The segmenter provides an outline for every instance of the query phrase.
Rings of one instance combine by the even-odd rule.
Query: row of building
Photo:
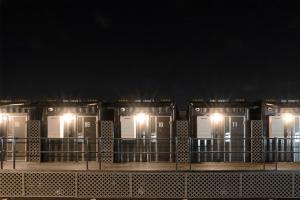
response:
[[[300,162],[300,100],[267,100],[260,102],[248,102],[242,99],[226,100],[192,100],[185,112],[177,109],[175,102],[168,100],[122,100],[114,102],[102,102],[98,99],[76,100],[56,100],[34,102],[25,100],[0,100],[0,117],[1,159],[6,160],[14,159],[28,161],[34,158],[42,162],[59,161],[97,160],[102,156],[106,156],[110,153],[112,162],[177,162],[179,152],[187,154],[189,162],[251,162],[255,161],[272,162],[276,161],[289,162]],[[111,129],[109,138],[105,132],[104,124]],[[178,146],[183,143],[187,148],[183,151]],[[107,145],[112,147],[108,150]]]

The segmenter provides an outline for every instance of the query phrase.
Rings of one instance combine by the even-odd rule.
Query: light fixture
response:
[[[12,103],[14,104],[9,104],[9,106],[21,106],[25,104],[23,103]]]
[[[287,124],[291,123],[294,119],[294,115],[290,113],[284,113],[282,116],[283,121]]]
[[[63,121],[64,122],[70,123],[71,122],[74,120],[75,120],[75,115],[71,113],[65,113],[65,114],[61,116],[61,118]]]
[[[223,120],[224,116],[222,114],[218,113],[214,113],[210,115],[210,119],[213,123],[217,124],[221,122]]]
[[[149,118],[148,115],[147,115],[144,113],[137,113],[139,114],[135,115],[135,121],[140,124],[144,124],[148,119]]]

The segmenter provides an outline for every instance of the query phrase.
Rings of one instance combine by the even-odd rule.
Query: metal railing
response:
[[[42,162],[57,163],[62,165],[67,162],[72,163],[85,163],[85,169],[89,169],[89,163],[98,164],[97,169],[102,170],[104,165],[110,164],[110,166],[127,163],[168,163],[174,166],[174,170],[177,170],[181,164],[187,164],[189,170],[193,170],[193,165],[197,165],[207,163],[262,163],[265,170],[265,163],[274,163],[277,170],[279,162],[300,162],[300,138],[239,138],[235,139],[223,138],[205,138],[197,139],[188,137],[184,138],[164,139],[151,138],[129,139],[125,139],[117,138],[113,139],[103,138],[77,138],[73,137],[65,138],[6,138],[2,137],[0,140],[0,153],[1,169],[4,169],[4,163],[12,163],[12,169],[16,169],[16,165],[20,165],[18,161],[30,162],[33,157]],[[32,146],[36,146],[40,148],[33,150]]]

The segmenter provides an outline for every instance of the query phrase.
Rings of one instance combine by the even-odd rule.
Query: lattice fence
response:
[[[114,131],[113,122],[111,121],[101,121],[101,138],[99,150],[101,151],[101,162],[109,163],[113,163],[113,137]]]
[[[30,173],[25,173],[24,176],[24,184],[25,196],[32,197],[75,197],[76,195],[76,179],[75,181],[76,174],[75,173],[61,172],[46,172],[48,173],[40,172],[34,172]]]
[[[182,173],[139,173],[137,174],[133,174],[132,177],[132,194],[134,198],[183,198],[185,195],[185,175]]]
[[[300,198],[300,173],[295,173],[294,176],[294,197]]]
[[[10,172],[12,173],[0,173],[0,197],[19,197],[23,195],[23,190],[22,177],[22,173]]]
[[[176,121],[176,128],[177,144],[176,149],[177,147],[177,162],[182,163],[186,163],[190,161],[190,153],[189,155],[190,147],[189,133],[188,126],[188,120],[183,120],[179,121]]]
[[[263,133],[263,122],[260,120],[252,120],[251,123],[251,161],[255,163],[259,163],[264,161],[264,156],[263,149],[264,151]]]
[[[78,173],[78,197],[85,198],[126,198],[130,197],[130,183],[129,174],[123,173],[100,173],[95,172],[91,173]]]
[[[134,198],[155,198],[159,199],[164,198],[185,198],[192,199],[215,198],[234,198],[238,199],[247,198],[274,198],[278,199],[293,198],[299,199],[300,195],[300,173],[295,171],[271,171],[227,172],[222,171],[218,172],[99,172],[95,171],[67,172],[38,172],[2,171],[0,174],[0,197],[49,197],[90,198],[123,199]]]
[[[188,176],[187,180],[188,180],[187,184],[188,196],[190,198],[238,198],[240,194],[240,178],[239,173],[217,172],[218,173],[208,172],[206,173],[189,173]]]
[[[249,172],[245,173],[242,173],[242,197],[253,198],[285,198],[292,197],[293,195],[292,177],[293,175],[292,173],[276,172]]]
[[[29,120],[28,123],[27,130],[28,128],[27,134],[28,132],[28,152],[29,150],[27,161],[40,161],[40,138],[39,140],[41,129],[41,124],[39,120]]]

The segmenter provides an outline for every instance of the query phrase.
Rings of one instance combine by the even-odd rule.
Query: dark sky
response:
[[[300,97],[300,1],[278,0],[267,1],[259,0],[218,1],[214,0],[148,1],[84,1],[55,1],[51,0],[31,1],[0,0],[1,12],[1,48],[0,93],[2,97],[18,97],[33,98],[50,96],[54,97],[87,96],[105,99],[116,99],[122,97],[135,97],[139,98],[156,97],[169,97],[182,104],[194,97],[213,98],[229,98],[242,97],[252,100],[263,98],[293,98]]]

